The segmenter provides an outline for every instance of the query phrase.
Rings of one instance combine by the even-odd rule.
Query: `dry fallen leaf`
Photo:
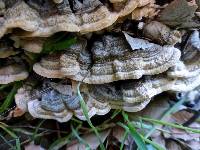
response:
[[[129,117],[130,121],[137,120],[139,116],[144,117],[156,119],[160,119],[165,112],[170,108],[170,106],[168,102],[169,98],[161,96],[156,96],[158,97],[155,97],[151,103],[145,108],[141,111],[134,113],[128,113]],[[151,134],[151,137],[156,137],[160,135],[160,131],[156,130]],[[143,132],[148,133],[149,130],[146,130],[142,129]],[[163,119],[166,120],[167,120],[167,116],[166,118]],[[148,122],[145,123],[148,124]]]
[[[13,118],[14,117],[19,117],[25,114],[25,113],[26,112],[21,109],[17,107],[15,109],[10,111],[6,117],[7,120],[9,120]]]
[[[148,5],[140,8],[136,8],[132,13],[132,19],[135,20],[142,20],[143,17],[148,18],[153,18],[158,14],[159,10],[155,10],[157,9],[151,6],[152,5]]]
[[[141,111],[134,113],[129,113],[130,120],[133,120],[139,116],[152,118],[155,119],[160,119],[160,118],[164,112],[165,113],[170,107],[170,106],[168,102],[169,98],[160,96],[158,96],[154,98],[152,102],[148,105],[147,106],[146,108]]]
[[[163,23],[172,27],[183,28],[200,27],[200,24],[195,22],[193,19],[193,17],[196,15],[194,14],[197,8],[197,5],[190,6],[186,0],[175,0],[169,4],[160,14],[158,18],[159,21],[163,22]]]
[[[97,137],[94,133],[90,133],[92,134],[83,135],[81,138],[89,145],[91,149],[97,149],[100,144],[100,143]],[[71,143],[74,143],[70,145],[70,144],[67,145],[66,150],[76,150],[81,149],[79,150],[86,149],[86,146],[84,144],[80,143],[78,143],[80,142],[76,140],[71,142]],[[111,130],[108,130],[104,131],[99,133],[99,134],[102,141],[103,143],[109,134],[111,132],[109,131]]]
[[[123,32],[127,41],[131,47],[133,49],[131,50],[146,49],[154,46],[156,44],[151,43],[146,40],[141,39],[137,38],[134,38],[129,35],[125,32]]]
[[[19,117],[23,115],[24,115],[25,112],[19,108],[15,108],[13,111],[13,117]]]
[[[153,141],[158,144],[164,147],[165,147],[166,142],[164,136],[163,138],[162,134],[158,135],[153,137],[151,137],[152,141]]]
[[[171,45],[176,45],[174,44],[179,43],[181,42],[181,38],[182,38],[181,32],[180,32],[177,30],[173,30],[171,29],[167,26],[157,21],[152,21],[144,25],[143,31],[143,35],[148,38],[157,42],[160,44],[166,44],[164,43]]]
[[[167,139],[174,139],[182,141],[185,145],[192,148],[193,149],[189,143],[198,143],[200,140],[200,134],[196,133],[187,132],[187,131],[175,128],[170,128],[166,126],[164,129],[169,131],[169,133],[164,133],[163,131],[163,136]],[[177,124],[182,124],[189,120],[193,115],[193,114],[185,110],[181,110],[175,113],[170,116],[168,122],[174,123]],[[195,129],[200,129],[200,123],[196,122],[193,122],[193,123],[188,126]],[[195,144],[194,147],[196,147]]]
[[[182,111],[179,111],[171,115],[171,119],[175,120],[173,121],[179,124],[182,124],[190,119],[193,115],[193,113],[191,113],[185,110],[180,110]]]
[[[125,131],[122,127],[117,126],[113,128],[112,131],[112,136],[116,138],[119,142],[122,142]],[[124,143],[124,144],[128,144],[126,139]]]
[[[164,137],[168,138],[172,138],[172,137],[176,139],[180,139],[184,141],[198,140],[196,139],[200,138],[200,135],[197,133],[190,133],[183,130],[178,129],[174,128],[173,128],[171,129],[170,130],[171,134],[167,136]]]
[[[193,141],[186,142],[189,147],[193,150],[199,150],[200,146],[200,141],[196,141],[192,140]]]
[[[181,146],[176,142],[172,140],[168,140],[170,141],[167,141],[166,146],[167,150],[182,150]]]

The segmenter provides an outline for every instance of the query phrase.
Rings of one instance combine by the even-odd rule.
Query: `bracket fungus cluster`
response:
[[[14,50],[14,46],[13,48],[9,43],[7,39],[4,39],[0,40],[0,66],[0,84],[7,84],[16,81],[18,81],[26,79],[28,77],[28,73],[25,67],[25,65],[23,65],[22,61],[15,57],[18,53],[18,52]]]
[[[194,31],[190,36],[185,46],[182,51],[183,54],[181,60],[173,67],[171,69],[168,73],[169,76],[176,77],[191,77],[198,76],[200,72],[200,40],[199,33],[198,31]]]
[[[23,113],[28,112],[35,118],[55,119],[60,122],[65,122],[69,120],[74,116],[82,120],[86,119],[81,108],[80,101],[80,93],[88,109],[89,118],[95,115],[105,115],[112,109],[122,109],[129,112],[134,112],[142,110],[155,96],[163,92],[184,92],[189,91],[200,85],[200,43],[199,30],[195,27],[188,31],[172,25],[174,20],[173,15],[166,17],[165,6],[159,6],[155,0],[47,0],[43,1],[39,0],[0,0],[0,65],[0,84],[6,84],[12,82],[26,79],[23,86],[19,88],[15,97],[15,101],[17,106]],[[71,44],[62,43],[58,51],[54,45],[53,50],[48,53],[43,52],[45,43],[55,34],[61,33],[75,37],[76,42]],[[41,82],[33,83],[38,75],[42,76]],[[81,82],[80,90],[78,95],[76,85]],[[184,2],[184,7],[190,7],[186,2]],[[115,32],[115,27],[121,28]],[[166,7],[171,9],[170,5]],[[56,39],[55,43],[60,40]]]
[[[15,0],[13,3],[12,0],[1,0],[1,1],[6,9],[2,14],[0,26],[0,37],[2,37],[9,29],[18,28],[22,29],[21,35],[27,37],[34,37],[38,36],[41,37],[45,37],[49,36],[54,33],[61,31],[77,32],[86,33],[100,30],[112,25],[112,24],[116,22],[118,18],[125,16],[129,14],[134,11],[137,7],[141,7],[149,4],[153,4],[155,0],[131,0],[121,1],[113,4],[113,8],[108,6],[99,0],[83,0],[83,2],[76,0],[63,0],[58,3],[52,0],[40,1],[29,0],[25,1],[21,0]],[[117,7],[117,9],[114,8]]]
[[[71,84],[66,81],[64,82],[56,83],[48,81],[43,83],[43,87],[41,88],[33,88],[33,86],[29,85],[28,84],[19,89],[17,94],[15,96],[15,101],[19,109],[21,109],[24,113],[28,111],[32,116],[37,118],[54,119],[60,122],[65,122],[71,119],[73,115],[82,120],[86,120],[80,105],[80,101],[78,95],[74,91]],[[88,93],[82,91],[82,95],[85,100],[86,100],[86,104],[88,109],[88,116],[91,117],[95,115],[103,115],[109,112],[110,111],[110,107],[107,103],[103,103],[92,98]]]
[[[198,55],[200,51],[197,42],[199,39],[199,32],[195,30],[189,37],[183,50],[179,50],[172,45],[163,45],[155,44],[146,40],[132,37],[125,33],[124,34],[125,36],[104,35],[90,43],[90,48],[87,44],[87,39],[79,38],[76,43],[63,51],[58,53],[50,54],[42,58],[41,61],[34,64],[33,69],[36,73],[47,78],[59,78],[63,80],[70,79],[73,83],[79,81],[83,82],[80,90],[88,107],[92,106],[91,110],[95,110],[93,114],[89,109],[90,118],[95,114],[99,115],[106,114],[111,109],[122,109],[129,112],[141,111],[150,101],[154,96],[166,91],[183,92],[189,91],[200,85],[199,64]],[[79,118],[84,120],[84,118],[76,114],[77,113],[76,109],[64,108],[69,104],[59,104],[60,102],[65,103],[65,100],[59,97],[56,92],[50,91],[35,100],[28,97],[27,107],[26,111],[30,112],[33,117],[55,119],[62,122],[68,120],[72,117],[72,114]],[[76,94],[76,89],[71,88],[72,93]],[[19,102],[19,98],[16,98],[16,102],[20,108]],[[70,100],[72,106],[76,102]],[[56,112],[58,108],[61,112]],[[22,102],[25,98],[21,98]],[[68,118],[64,118],[69,114]],[[20,94],[19,92],[16,97]]]
[[[7,84],[11,82],[23,80],[27,78],[28,77],[28,73],[23,66],[16,64],[11,64],[0,68],[0,84]]]
[[[114,81],[130,79],[138,79],[145,75],[152,75],[161,73],[165,71],[170,67],[171,67],[179,60],[180,56],[180,51],[172,46],[167,45],[163,46],[151,43],[145,40],[136,38],[131,38],[131,48],[127,41],[122,37],[116,37],[109,35],[103,35],[100,40],[94,42],[90,50],[86,49],[86,40],[78,42],[70,48],[65,50],[62,54],[57,57],[53,56],[48,56],[42,59],[40,63],[36,63],[33,67],[34,71],[39,74],[48,78],[58,78],[58,76],[62,78],[66,77],[77,81],[83,81],[84,83],[95,84],[100,84],[109,83]],[[51,61],[51,63],[47,62]],[[47,67],[47,63],[49,64]]]

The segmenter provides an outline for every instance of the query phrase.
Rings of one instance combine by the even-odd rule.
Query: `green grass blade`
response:
[[[111,117],[110,118],[112,119],[116,117],[117,115],[121,113],[121,110],[116,109],[113,113]]]
[[[1,113],[7,110],[8,108],[12,103],[14,99],[14,96],[17,91],[17,90],[21,85],[21,83],[20,82],[16,82],[13,87],[11,91],[7,96],[3,103],[0,107],[0,113]]]
[[[72,132],[71,134],[68,135],[62,138],[60,138],[55,141],[50,145],[49,150],[58,150],[62,147],[66,145],[66,144],[70,142],[70,138],[74,137],[73,136]]]
[[[66,38],[66,33],[57,33],[55,34],[50,37],[44,42],[42,52],[44,53],[48,53],[48,50],[50,52],[52,48],[52,45],[58,42],[64,38],[65,36]]]
[[[120,146],[120,150],[123,150],[124,144],[129,132],[126,130],[125,131],[125,132],[123,136],[122,141]]]
[[[155,126],[148,124],[143,123],[141,124],[140,122],[132,121],[131,123],[137,128],[142,129],[146,129],[150,130]],[[165,133],[170,133],[170,132],[161,128],[158,128],[156,125],[155,129],[161,131]]]
[[[16,141],[16,150],[21,150],[21,146],[19,138],[17,138]]]
[[[134,139],[137,145],[140,150],[147,150],[146,146],[139,133],[137,133],[136,129],[129,123],[128,122],[128,127],[132,136]]]
[[[13,138],[18,138],[15,133],[8,129],[8,126],[3,126],[5,125],[0,122],[0,128],[1,128],[6,132]]]
[[[158,150],[167,150],[164,148],[158,144],[146,138],[140,134],[139,133],[140,138],[144,141],[152,145],[152,146]],[[117,124],[122,127],[129,133],[130,133],[130,134],[134,139],[135,141],[135,138],[133,136],[131,131],[130,130],[129,126],[127,126],[124,124],[120,122],[118,123]],[[145,149],[147,149],[146,144],[145,147],[146,148],[142,147]],[[140,148],[139,146],[137,147],[141,150],[142,148]]]
[[[137,132],[134,126],[133,126],[133,124],[129,121],[128,116],[125,112],[122,112],[122,115],[123,115],[124,119],[127,121],[129,130],[132,132],[132,135],[134,137],[133,132],[135,134],[136,137],[136,134],[138,134],[137,136],[139,136],[141,139],[137,139],[140,140],[140,142],[141,142],[141,139],[144,140],[142,141],[143,142],[143,144],[145,144],[143,141],[144,141],[152,145],[152,146],[154,146],[155,148],[159,150],[166,150],[158,144],[142,136],[144,136],[138,133]],[[142,120],[140,120],[140,126],[142,128],[144,127],[142,122]],[[139,144],[141,145],[141,143],[139,143],[137,144],[137,142],[136,139],[134,138],[137,145]],[[146,144],[145,147],[147,149]],[[139,146],[138,147],[140,149],[141,149]],[[143,145],[144,146],[144,145]],[[143,148],[144,148],[144,147]]]
[[[184,103],[185,99],[184,97],[183,99],[182,99],[175,104],[171,107],[161,116],[160,120],[163,120],[164,119],[176,110],[178,109],[176,108],[178,108]],[[156,126],[154,125],[152,128],[145,136],[147,138],[156,130]]]
[[[36,137],[36,135],[38,131],[41,126],[45,121],[46,120],[42,120],[38,125],[35,130],[32,136],[32,142]]]
[[[195,133],[199,133],[200,135],[200,130],[199,129],[189,128],[191,127],[186,127],[182,125],[171,123],[158,120],[149,118],[142,117],[143,120],[146,121],[150,122],[154,124],[165,125],[165,126],[169,126],[180,129],[187,131],[189,131]]]
[[[45,43],[49,44],[54,43],[56,43],[65,38],[67,35],[66,33],[57,33],[55,34],[48,38],[48,39]]]
[[[140,150],[147,150],[147,148],[143,140],[140,135],[136,130],[132,123],[129,121],[128,116],[123,110],[122,115],[124,118],[124,119],[127,123],[127,125],[130,131],[130,133],[134,139],[137,145]]]
[[[79,120],[73,117],[72,119],[71,117],[71,121],[76,122],[74,123],[82,124],[82,121]]]
[[[10,136],[16,140],[16,150],[21,150],[20,146],[20,142],[18,136],[13,132],[6,127],[5,124],[0,122],[0,128],[1,128],[10,135]]]
[[[158,150],[167,150],[158,144],[146,138],[141,135],[142,139],[146,142],[150,144],[155,148]]]
[[[54,44],[53,47],[53,49],[58,50],[56,51],[61,50],[62,50],[67,48],[71,46],[73,44],[75,44],[76,40],[76,38],[67,38],[66,40],[62,41],[59,42]]]
[[[79,142],[85,145],[87,150],[90,150],[91,149],[89,145],[85,140],[80,137],[78,133],[71,124],[72,134],[73,132],[74,136],[79,140]]]
[[[88,123],[92,129],[95,133],[100,143],[100,146],[101,150],[105,150],[105,148],[103,144],[99,134],[97,130],[93,125],[88,115],[88,112],[87,107],[84,100],[83,99],[83,98],[80,92],[80,88],[81,82],[79,82],[79,84],[77,86],[77,90],[80,101],[81,107],[83,111],[84,115],[85,116]]]
[[[60,138],[53,142],[50,146],[48,150],[57,150],[64,146],[68,143],[69,143],[71,138],[73,137],[73,133],[71,133],[66,136],[62,138]],[[81,124],[77,126],[75,130],[78,130],[82,125]]]
[[[63,38],[58,40],[54,39],[56,40],[54,42],[46,41],[48,42],[44,43],[42,53],[47,53],[45,54],[52,52],[50,53],[54,52],[64,50],[69,47],[73,44],[77,43],[76,42],[76,38],[75,38],[69,37],[71,38]]]
[[[135,142],[140,150],[147,150],[147,148],[144,142],[139,133],[136,133],[138,132],[134,129],[135,128],[131,126],[133,125],[126,125],[120,122],[118,123],[117,124],[122,127],[132,136],[135,141]]]
[[[10,146],[12,150],[13,148],[14,150],[14,146],[8,141],[4,138],[5,137],[0,134],[0,136],[6,144]]]
[[[10,86],[12,84],[5,84],[0,86],[0,91],[1,91]]]

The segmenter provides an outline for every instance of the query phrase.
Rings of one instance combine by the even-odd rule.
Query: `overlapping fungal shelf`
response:
[[[66,77],[78,81],[83,81],[84,83],[95,84],[100,84],[109,83],[114,81],[130,79],[138,79],[145,75],[152,75],[161,73],[165,71],[170,67],[171,67],[179,60],[180,56],[180,51],[172,46],[167,45],[161,46],[156,44],[150,43],[148,41],[140,39],[134,39],[133,42],[136,49],[132,49],[124,38],[125,37],[116,37],[108,35],[104,35],[99,41],[95,41],[92,46],[91,50],[86,49],[86,40],[78,42],[70,48],[66,50],[63,54],[59,55],[60,59],[54,56],[48,56],[37,63],[33,67],[34,71],[39,74],[48,78],[52,78],[53,73],[49,73],[50,71],[60,73],[60,77]],[[137,43],[146,44],[146,48],[138,47]],[[53,62],[52,63],[52,69],[49,64],[49,61]],[[55,65],[60,65],[60,69],[58,69]],[[49,65],[45,65],[48,63]]]
[[[194,29],[188,32],[181,30],[172,29],[164,24],[153,19],[160,11],[154,0],[111,0],[107,1],[101,0],[48,0],[44,1],[36,0],[0,0],[0,79],[0,84],[7,84],[16,81],[24,80],[22,87],[18,89],[15,100],[18,109],[21,109],[24,113],[28,112],[35,118],[53,119],[61,122],[65,122],[69,120],[74,116],[82,120],[86,120],[80,105],[80,98],[77,93],[77,84],[81,81],[80,92],[87,106],[89,118],[95,115],[105,115],[112,109],[122,109],[129,112],[134,112],[142,110],[156,95],[166,91],[181,92],[189,91],[200,85],[200,39],[198,29]],[[54,53],[42,54],[43,46],[50,36],[62,31],[66,33],[73,32],[72,35],[76,37],[76,42],[69,47]],[[141,34],[138,35],[133,32],[114,31],[116,25],[126,24],[126,19],[133,20],[139,23],[134,30],[141,30]],[[36,76],[44,77],[35,84]],[[142,23],[141,18],[146,18]],[[35,55],[39,58],[33,59]],[[184,31],[187,38],[184,37]]]
[[[20,0],[10,1],[3,1],[6,8],[2,15],[1,19],[0,38],[10,29],[15,28],[20,28],[24,30],[21,34],[22,36],[31,37],[46,37],[60,31],[79,32],[86,33],[100,30],[105,28],[113,24],[119,18],[127,15],[134,11],[137,7],[141,7],[151,3],[152,5],[154,2],[154,0],[130,0],[122,1],[118,6],[116,11],[113,5],[113,11],[107,6],[98,0],[84,0],[82,3],[78,0],[64,0],[60,3],[56,3],[52,0],[42,1],[27,0],[27,1]],[[73,4],[70,6],[70,2]]]
[[[21,88],[19,89],[17,94],[15,96],[15,101],[17,105],[24,113],[28,111],[32,116],[37,118],[54,119],[60,122],[65,122],[71,119],[72,116],[74,115],[78,118],[82,120],[86,120],[86,119],[81,108],[78,95],[73,90],[72,85],[64,81],[60,83],[48,82],[43,82],[43,87],[41,88],[35,89],[29,85],[25,85]],[[91,117],[95,115],[104,115],[110,111],[110,104],[98,101],[97,101],[90,96],[89,93],[83,92],[82,91],[82,95],[86,102],[88,109],[88,113],[89,117]]]

